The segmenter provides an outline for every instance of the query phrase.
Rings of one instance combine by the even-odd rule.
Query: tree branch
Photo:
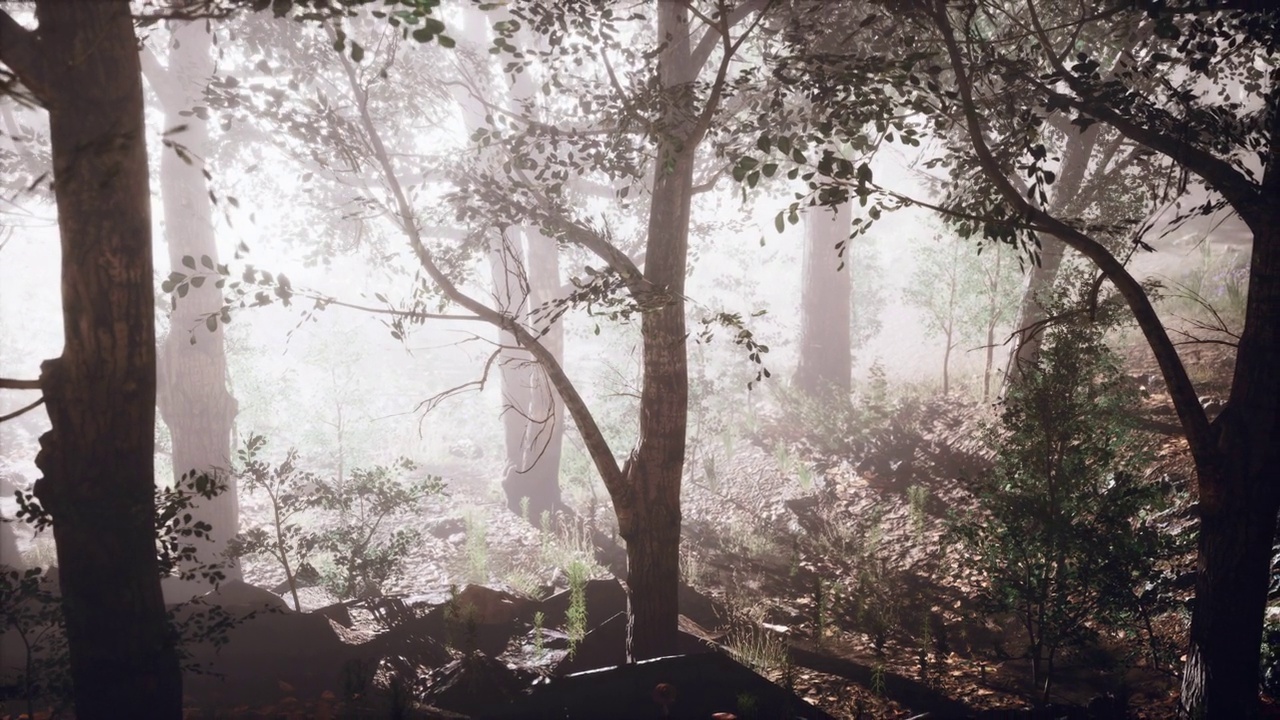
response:
[[[9,67],[26,88],[42,103],[47,103],[49,98],[50,70],[48,59],[40,46],[39,34],[23,27],[4,10],[0,10],[0,61]]]
[[[466,294],[439,268],[419,232],[412,208],[398,180],[388,154],[369,111],[367,90],[361,87],[351,63],[343,53],[339,55],[356,99],[361,121],[380,169],[395,201],[397,219],[412,249],[426,273],[448,298],[493,326],[512,335],[543,367],[578,428],[590,455],[610,493],[615,499],[626,493],[626,479],[608,443],[583,399],[552,352],[528,329],[511,316],[493,309]]]
[[[1202,178],[1210,187],[1221,193],[1255,235],[1261,233],[1267,216],[1265,211],[1266,201],[1260,194],[1258,186],[1251,182],[1228,162],[1184,140],[1140,124],[1092,96],[1087,85],[1053,56],[1048,55],[1056,73],[1078,97],[1069,96],[1055,91],[1037,77],[1024,74],[1024,78],[1042,91],[1055,103],[1071,107],[1111,126],[1132,140],[1163,154]],[[1168,127],[1176,127],[1180,122],[1163,109],[1148,107],[1148,111],[1163,120]],[[1034,12],[1031,17],[1043,41],[1047,43]]]
[[[21,380],[6,378],[0,378],[0,389],[27,390],[37,390],[41,389],[40,380]]]
[[[1207,417],[1178,354],[1142,286],[1106,248],[1095,240],[1031,204],[1008,182],[985,140],[965,63],[953,33],[945,2],[937,2],[929,8],[947,50],[962,103],[966,127],[976,156],[982,168],[1007,202],[1025,216],[1039,231],[1053,235],[1091,260],[1124,297],[1149,344],[1161,370],[1193,455],[1198,465],[1210,462],[1214,451]]]

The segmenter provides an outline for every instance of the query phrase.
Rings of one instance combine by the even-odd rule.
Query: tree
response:
[[[43,362],[40,385],[53,429],[43,436],[37,463],[43,473],[34,494],[53,517],[77,717],[89,719],[115,717],[180,717],[182,696],[178,659],[166,620],[155,547],[153,484],[156,367],[149,194],[141,74],[129,2],[123,0],[83,3],[42,0],[36,3],[37,29],[28,30],[0,10],[0,58],[49,114],[54,186],[61,240],[65,347],[61,357]]]
[[[852,357],[851,318],[852,271],[841,258],[845,255],[851,229],[852,209],[849,201],[831,210],[815,208],[804,214],[805,238],[802,281],[799,359],[793,383],[800,391],[814,399],[828,393],[844,397],[849,394],[851,387]]]
[[[211,283],[191,287],[173,307],[158,359],[159,378],[157,388],[160,413],[172,435],[172,463],[175,482],[186,473],[211,473],[228,488],[214,498],[197,503],[192,509],[193,516],[213,526],[212,537],[202,544],[199,562],[223,562],[227,578],[240,579],[238,563],[225,557],[228,542],[238,533],[238,500],[234,476],[230,474],[230,442],[236,404],[226,386],[227,369],[222,326],[207,327],[204,318],[222,308],[221,292]],[[214,69],[209,21],[173,19],[167,68],[144,47],[141,58],[145,77],[164,109],[166,133],[160,168],[160,184],[164,207],[164,231],[171,272],[189,272],[197,262],[209,269],[220,262],[214,235],[209,184],[211,150],[203,95]],[[206,591],[208,586],[173,584],[166,589],[171,601]]]
[[[1030,246],[1033,233],[1050,234],[1086,258],[1125,301],[1156,358],[1184,432],[1196,470],[1200,514],[1196,590],[1181,699],[1183,712],[1192,717],[1248,718],[1257,716],[1257,666],[1280,492],[1273,469],[1280,460],[1280,335],[1280,205],[1280,149],[1274,139],[1280,128],[1280,85],[1273,69],[1275,12],[1226,12],[1205,6],[1176,7],[1150,3],[1151,15],[1102,2],[1077,4],[930,1],[912,4],[910,14],[894,16],[902,32],[894,37],[883,22],[867,22],[885,41],[872,52],[841,62],[839,88],[886,81],[904,93],[902,103],[928,117],[936,128],[962,131],[965,137],[943,160],[959,193],[934,206],[984,238]],[[1111,128],[1186,181],[1169,188],[1190,215],[1228,206],[1253,236],[1246,317],[1237,348],[1232,386],[1225,409],[1210,423],[1174,344],[1153,308],[1148,290],[1124,265],[1128,253],[1144,248],[1148,224],[1128,216],[1099,224],[1053,213],[1045,190],[1060,178],[1042,137],[1055,117],[1084,130],[1097,123]],[[1114,38],[1132,39],[1113,78],[1101,75],[1102,49],[1115,47]],[[876,195],[896,205],[906,201],[849,172],[844,181],[866,197]],[[834,75],[808,63],[821,85]],[[1023,188],[1014,176],[1030,179]]]
[[[1018,266],[1001,246],[976,252],[957,236],[948,234],[935,237],[921,254],[920,262],[903,294],[907,301],[925,312],[927,327],[942,334],[944,341],[943,372],[943,394],[950,390],[950,362],[953,350],[961,343],[982,341],[985,358],[983,381],[983,400],[989,399],[996,341],[996,329],[1010,321],[1013,308],[1011,292],[1018,276]]]

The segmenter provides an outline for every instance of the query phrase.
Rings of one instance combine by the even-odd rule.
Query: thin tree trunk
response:
[[[848,247],[852,218],[852,201],[837,206],[834,213],[828,208],[811,208],[804,213],[805,239],[802,277],[799,357],[793,383],[799,391],[814,399],[829,394],[846,397],[851,389],[852,352],[851,345],[851,268],[840,268],[841,262],[835,250],[837,243],[846,243],[844,257],[846,264],[852,250]]]
[[[155,547],[154,520],[155,327],[150,205],[141,77],[130,5],[127,1],[69,2],[42,0],[36,5],[40,44],[32,66],[10,54],[11,45],[29,36],[5,22],[2,57],[49,110],[54,184],[61,240],[64,348],[62,357],[43,363],[41,384],[52,429],[42,436],[35,493],[53,519],[77,717],[83,720],[102,718],[177,718],[181,716],[181,674],[164,610]]]
[[[238,498],[234,478],[230,472],[231,433],[237,406],[226,385],[227,370],[222,322],[211,333],[204,324],[205,317],[220,310],[224,298],[213,282],[206,282],[177,301],[170,316],[170,327],[159,352],[158,402],[161,416],[171,432],[173,446],[172,463],[175,484],[189,474],[210,473],[228,488],[213,499],[198,499],[191,511],[194,519],[209,523],[213,530],[208,541],[194,539],[200,564],[224,562],[227,579],[241,579],[239,564],[224,555],[229,542],[239,530]],[[171,271],[188,274],[193,271],[183,258],[192,258],[199,272],[212,273],[218,262],[206,171],[210,148],[207,123],[191,111],[203,103],[203,91],[214,71],[210,35],[206,21],[175,21],[167,71],[149,63],[145,73],[166,112],[165,129],[187,128],[168,137],[177,147],[163,147],[160,170],[165,235]],[[198,579],[184,583],[175,578],[166,582],[166,598],[173,603],[210,590],[210,585]]]
[[[1038,352],[1044,330],[1039,326],[1047,319],[1043,308],[1047,293],[1051,292],[1060,270],[1066,247],[1064,242],[1048,233],[1037,234],[1041,246],[1040,263],[1032,268],[1020,305],[1015,326],[1017,333],[1016,345],[1010,357],[1005,380],[1006,392],[1011,383],[1017,382],[1022,370]],[[1081,132],[1069,135],[1059,176],[1053,187],[1053,194],[1047,211],[1057,216],[1080,210],[1074,206],[1081,193],[1101,127],[1094,125]]]
[[[539,523],[544,511],[553,517],[561,504],[559,480],[564,431],[564,410],[561,399],[542,366],[531,366],[528,380],[530,384],[521,444],[522,456],[518,473],[508,474],[504,482],[509,504],[527,496],[531,523]],[[557,297],[560,288],[559,251],[554,239],[546,237],[534,229],[525,229],[526,255],[530,281],[530,311]],[[558,360],[563,360],[564,324],[557,319],[541,337],[542,345]]]
[[[665,105],[656,152],[644,280],[659,302],[642,316],[643,374],[639,438],[625,469],[626,491],[614,499],[620,534],[627,543],[629,620],[628,658],[639,661],[678,652],[678,594],[681,521],[680,498],[686,440],[688,381],[684,294],[695,153],[700,137],[692,137],[694,68],[691,61],[688,8],[678,3],[658,4],[658,37],[663,44],[658,70]]]

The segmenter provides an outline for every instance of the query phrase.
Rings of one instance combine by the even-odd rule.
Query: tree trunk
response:
[[[42,437],[35,494],[53,517],[77,717],[81,720],[128,717],[173,718],[181,717],[181,674],[164,610],[155,549],[154,517],[155,328],[150,203],[140,67],[128,1],[77,2],[44,0],[36,4],[41,58],[39,73],[22,79],[49,111],[54,183],[61,240],[64,337],[63,356],[43,363],[41,383],[52,429]]]
[[[680,498],[687,428],[688,378],[684,297],[695,151],[701,138],[694,136],[693,79],[687,7],[677,3],[659,3],[657,37],[664,43],[658,66],[659,80],[665,96],[663,119],[659,124],[644,273],[645,286],[655,297],[638,299],[653,308],[642,314],[643,368],[639,438],[625,469],[626,490],[613,498],[628,557],[628,656],[633,662],[678,652],[678,594],[681,521]]]
[[[1234,379],[1229,401],[1212,428],[1220,464],[1198,463],[1200,521],[1196,591],[1190,631],[1190,646],[1183,675],[1182,704],[1187,718],[1252,718],[1258,715],[1257,695],[1260,641],[1269,586],[1272,549],[1280,503],[1280,488],[1275,469],[1280,466],[1280,375],[1274,371],[1280,363],[1280,210],[1273,205],[1265,232],[1255,234],[1246,319],[1237,354]]]
[[[1021,369],[1033,359],[1038,352],[1043,332],[1041,325],[1046,318],[1043,308],[1044,296],[1053,289],[1067,247],[1063,241],[1047,233],[1038,233],[1041,246],[1040,263],[1032,268],[1019,308],[1016,322],[1017,340],[1006,371],[1005,390],[1020,377]],[[1048,212],[1059,217],[1078,213],[1082,208],[1076,206],[1098,138],[1100,126],[1094,125],[1081,132],[1071,134],[1068,138],[1058,179],[1054,184]]]
[[[553,518],[561,505],[559,476],[564,430],[564,409],[560,398],[542,367],[531,365],[527,379],[529,383],[522,438],[519,471],[507,474],[504,483],[509,505],[514,503],[516,512],[521,511],[521,498],[528,498],[529,521],[539,525],[544,512]],[[557,296],[560,287],[559,254],[555,241],[530,228],[525,230],[527,265],[530,285],[529,310],[534,310]],[[558,319],[541,337],[542,344],[558,361],[563,359],[564,337],[563,324]]]
[[[846,243],[844,257],[847,263],[851,251],[848,246],[852,219],[852,202],[846,202],[837,207],[834,214],[827,208],[812,208],[805,212],[805,239],[801,296],[801,326],[798,365],[792,382],[799,391],[813,399],[830,394],[846,398],[851,390],[852,353],[851,348],[851,270],[847,267],[842,268],[835,249],[838,243]]]
[[[230,474],[231,435],[236,405],[226,386],[227,370],[222,322],[210,333],[203,318],[220,310],[224,298],[211,280],[177,300],[170,316],[170,326],[158,356],[159,378],[157,388],[160,414],[171,432],[173,473],[175,484],[185,475],[209,473],[228,487],[214,499],[199,499],[191,511],[194,519],[209,523],[213,530],[208,541],[195,540],[199,564],[226,563],[227,579],[241,579],[238,563],[224,558],[228,542],[238,531],[238,500],[234,477]],[[210,36],[206,21],[175,21],[167,71],[149,67],[146,74],[165,111],[165,130],[186,126],[186,130],[168,136],[177,147],[162,149],[160,177],[164,211],[164,228],[171,271],[187,274],[194,272],[183,260],[193,258],[198,272],[214,272],[204,261],[206,257],[215,268],[218,262],[207,180],[204,173],[210,150],[207,123],[191,111],[202,104],[203,91],[214,71]],[[186,583],[173,578],[164,583],[169,602],[182,602],[212,588],[198,579]]]

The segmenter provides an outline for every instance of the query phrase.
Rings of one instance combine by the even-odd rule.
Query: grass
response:
[[[752,625],[738,628],[728,633],[724,646],[737,661],[761,674],[783,670],[789,662],[789,656],[787,646],[784,640],[773,632]]]
[[[464,513],[465,533],[465,575],[469,583],[482,584],[489,582],[489,553],[487,539],[487,529],[485,520],[478,509],[473,508]]]

